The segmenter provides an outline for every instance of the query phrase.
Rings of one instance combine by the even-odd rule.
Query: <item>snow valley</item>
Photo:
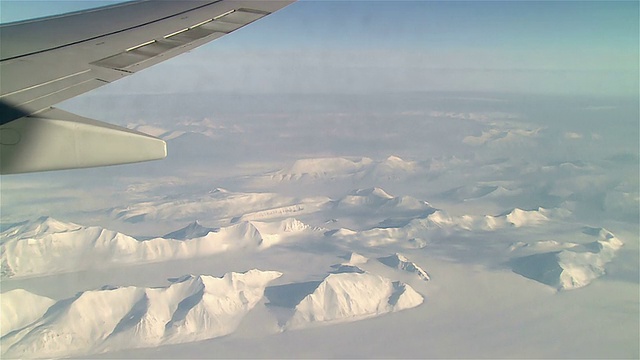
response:
[[[27,175],[2,178],[3,222],[0,235],[2,290],[1,356],[9,358],[48,357],[388,357],[638,357],[638,173],[637,132],[624,130],[633,122],[634,104],[622,101],[596,111],[582,100],[497,96],[493,99],[424,93],[365,100],[356,97],[329,112],[317,111],[319,102],[335,103],[335,99],[256,98],[246,104],[270,102],[273,110],[246,108],[241,112],[194,113],[187,119],[137,114],[131,125],[166,137],[171,152],[167,161],[78,172]],[[86,98],[70,105],[85,111],[103,111]],[[160,95],[141,98],[160,108],[166,103]],[[202,99],[195,96],[182,104],[200,104]],[[97,96],[103,102],[130,100]]]

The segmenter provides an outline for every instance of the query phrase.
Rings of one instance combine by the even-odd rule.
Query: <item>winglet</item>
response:
[[[143,133],[86,118],[54,108],[10,122],[0,126],[0,174],[11,174],[41,171],[81,168],[120,164],[162,159],[167,156],[166,143],[162,140]]]

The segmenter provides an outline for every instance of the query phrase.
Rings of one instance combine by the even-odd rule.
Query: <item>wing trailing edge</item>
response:
[[[0,174],[13,174],[40,171],[81,168],[140,162],[166,158],[166,143],[162,140],[146,134],[95,120],[86,118],[55,108],[15,120],[0,126]]]

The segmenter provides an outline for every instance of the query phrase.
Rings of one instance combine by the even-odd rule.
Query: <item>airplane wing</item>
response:
[[[232,32],[290,4],[296,0],[266,0],[164,1],[140,0],[57,16],[0,25],[0,174],[7,174],[110,165],[160,159],[166,157],[166,145],[164,141],[145,134],[83,117],[50,107],[55,104],[125,77]]]

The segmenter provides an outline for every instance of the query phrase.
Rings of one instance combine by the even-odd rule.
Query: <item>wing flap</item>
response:
[[[86,118],[53,108],[38,114],[21,118],[0,127],[0,174],[12,174],[29,172],[90,167],[130,163],[166,158],[166,143],[162,140],[139,132]]]

